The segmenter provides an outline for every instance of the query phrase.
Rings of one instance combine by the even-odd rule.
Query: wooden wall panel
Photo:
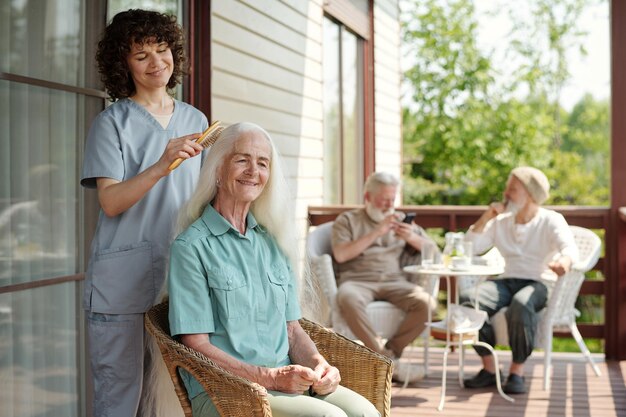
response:
[[[284,157],[286,172],[294,195],[298,218],[304,219],[306,215],[305,202],[316,201],[321,202],[322,192],[321,172],[322,154],[322,24],[323,11],[321,0],[304,2],[292,0],[274,1],[254,0],[212,2],[212,103],[214,118],[229,123],[244,120],[255,122],[262,126],[273,136],[279,151]]]
[[[402,151],[400,89],[401,76],[400,71],[400,30],[398,2],[394,0],[381,0],[374,3],[374,57],[375,65],[374,69],[375,101],[375,137],[376,170],[389,172],[401,178],[401,169]]]

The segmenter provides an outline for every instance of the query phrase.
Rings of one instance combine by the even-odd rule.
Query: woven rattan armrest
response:
[[[351,389],[367,398],[375,406],[382,416],[390,416],[392,365],[390,359],[371,350],[315,323],[305,319],[301,319],[300,324],[309,335],[321,353],[331,365],[339,369],[341,376],[341,385]]]
[[[146,326],[148,330],[155,338],[161,352],[171,378],[174,382],[175,389],[184,411],[187,416],[191,417],[191,406],[182,380],[176,368],[182,368],[189,372],[202,386],[209,396],[216,407],[220,415],[232,417],[271,417],[271,415],[266,389],[262,386],[240,377],[236,376],[220,367],[200,353],[183,345],[169,336],[169,326],[167,314],[169,304],[163,303],[152,308],[146,315]]]

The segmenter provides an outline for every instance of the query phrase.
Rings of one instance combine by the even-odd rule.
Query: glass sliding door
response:
[[[76,416],[81,415],[79,410],[80,372],[77,359],[79,355],[76,341],[79,337],[79,331],[76,324],[78,318],[73,299],[77,296],[74,282],[50,286],[23,291],[0,294],[0,375],[0,415],[10,417],[36,416],[57,417]]]
[[[0,415],[10,417],[33,416],[85,416],[82,376],[85,372],[82,345],[82,311],[79,300],[81,257],[85,254],[82,242],[83,223],[79,208],[82,197],[78,182],[85,127],[97,110],[103,108],[103,94],[89,86],[98,85],[86,75],[94,64],[89,54],[87,30],[98,31],[99,24],[86,25],[86,17],[98,1],[63,0],[23,1],[3,1],[0,7],[0,47],[3,58],[0,62],[0,213]]]
[[[86,377],[89,360],[85,352],[84,317],[82,306],[82,281],[89,244],[98,214],[96,192],[83,190],[79,185],[83,149],[87,131],[94,117],[104,109],[106,101],[95,66],[95,47],[107,21],[117,12],[131,8],[143,8],[176,14],[182,25],[183,0],[120,1],[94,0],[11,0],[0,2],[0,112],[0,264],[0,417],[42,417],[89,416],[90,379]],[[183,89],[176,89],[177,98],[181,98]]]

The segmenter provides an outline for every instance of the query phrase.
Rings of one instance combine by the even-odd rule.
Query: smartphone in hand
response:
[[[411,224],[414,220],[416,216],[416,213],[407,213],[404,219],[403,220],[404,223]]]

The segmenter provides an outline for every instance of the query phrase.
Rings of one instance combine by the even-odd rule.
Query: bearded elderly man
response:
[[[512,351],[512,360],[507,381],[503,389],[507,394],[520,394],[526,392],[523,367],[534,346],[539,311],[546,306],[548,294],[546,283],[553,282],[568,271],[578,257],[578,251],[571,231],[562,214],[540,207],[549,197],[549,180],[540,170],[530,167],[517,167],[510,173],[504,193],[504,203],[492,203],[466,235],[466,239],[472,241],[476,252],[480,253],[494,246],[498,249],[505,261],[504,273],[498,279],[485,281],[477,288],[460,295],[472,305],[477,301],[480,309],[487,312],[490,317],[507,305],[506,314],[510,346]],[[489,350],[475,345],[475,349],[481,357],[483,368],[477,375],[464,381],[465,388],[482,388],[495,385],[496,381],[494,359]],[[480,340],[494,346],[496,336],[488,320],[479,333]]]
[[[436,308],[436,302],[422,287],[410,282],[402,271],[403,259],[416,259],[425,244],[434,244],[422,228],[413,223],[403,223],[404,214],[393,210],[399,183],[398,179],[389,174],[381,172],[370,174],[365,184],[365,207],[339,214],[333,225],[332,234],[332,251],[339,271],[337,304],[351,331],[368,347],[395,360],[395,376],[408,375],[412,382],[424,375],[420,367],[406,372],[407,365],[399,361],[403,351],[424,329],[428,316],[428,310]],[[384,343],[377,335],[366,312],[367,304],[381,299],[393,304],[406,312],[406,316],[395,335]]]

